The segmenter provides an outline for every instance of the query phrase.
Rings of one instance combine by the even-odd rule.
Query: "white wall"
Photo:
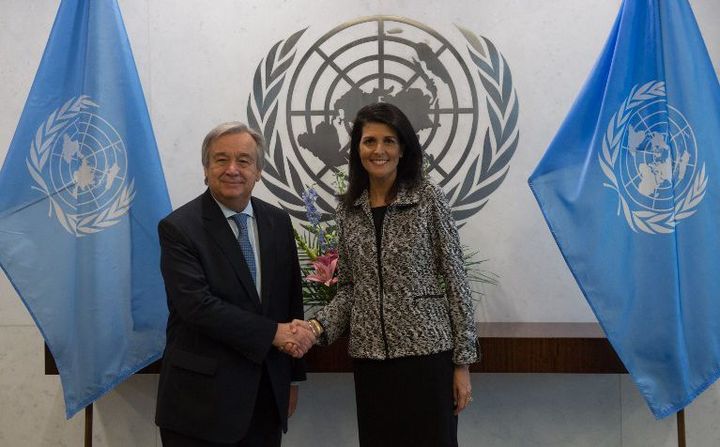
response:
[[[280,1],[120,0],[120,4],[147,99],[174,208],[191,199],[204,189],[198,145],[211,126],[229,119],[243,119],[254,70],[273,44],[302,28],[309,27],[299,45],[305,49],[326,32],[349,19],[378,14],[400,15],[432,27],[461,47],[462,41],[455,24],[491,39],[510,63],[520,103],[520,144],[506,180],[487,205],[461,230],[464,242],[479,249],[489,268],[500,276],[500,286],[489,289],[477,315],[486,321],[594,321],[593,315],[567,269],[525,181],[541,157],[598,56],[619,6],[619,0],[515,0],[379,1],[313,0]],[[460,434],[463,446],[676,446],[675,419],[654,421],[628,376],[558,375],[474,375],[476,403],[461,416]],[[80,445],[83,434],[82,414],[66,422],[58,377],[43,375],[42,338],[6,278],[0,273],[0,446],[35,446]],[[4,160],[57,10],[58,0],[1,0],[0,9],[0,162]],[[285,446],[356,446],[352,376],[340,374],[313,374],[302,388],[299,412],[292,420]],[[96,403],[94,439],[97,446],[153,446],[161,444],[153,423],[156,376],[135,376]],[[686,409],[688,446],[720,446],[720,389],[716,385]],[[692,4],[717,72],[720,65],[720,4],[713,0],[692,0]],[[273,199],[261,185],[257,194]]]

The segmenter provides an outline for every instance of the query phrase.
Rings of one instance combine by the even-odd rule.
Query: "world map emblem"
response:
[[[603,140],[602,151],[599,157],[600,166],[609,182],[606,186],[616,191],[621,209],[631,230],[653,234],[670,234],[681,221],[693,215],[704,197],[708,178],[692,126],[681,112],[667,101],[664,81],[653,81],[642,85],[636,85],[618,110],[612,117]]]
[[[425,167],[428,174],[446,193],[456,221],[461,224],[485,206],[490,196],[504,180],[519,139],[518,120],[519,104],[508,63],[491,41],[459,27],[456,33],[464,45],[459,49],[447,38],[430,27],[406,18],[390,16],[372,16],[339,25],[300,51],[304,29],[275,44],[257,67],[247,107],[248,124],[261,130],[268,144],[263,183],[289,213],[299,220],[306,220],[302,191],[312,184],[318,192],[317,206],[327,219],[332,215],[337,191],[336,172],[346,170],[352,121],[360,107],[379,101],[393,103],[406,113],[418,135],[425,154]]]
[[[49,215],[53,214],[66,231],[78,237],[96,233],[114,225],[126,214],[134,198],[134,182],[127,176],[128,162],[124,141],[114,127],[97,112],[98,107],[89,96],[81,96],[69,100],[61,107],[52,112],[44,123],[39,126],[31,143],[26,165],[35,183],[34,188],[45,194],[50,204]]]

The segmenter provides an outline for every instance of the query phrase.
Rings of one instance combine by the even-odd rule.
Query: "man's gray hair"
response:
[[[206,169],[209,165],[209,149],[213,142],[222,136],[234,134],[245,133],[249,134],[254,140],[256,144],[256,150],[257,154],[256,165],[259,171],[262,171],[264,164],[265,141],[262,135],[257,131],[238,121],[233,121],[220,124],[211,130],[206,136],[202,144],[202,164]]]

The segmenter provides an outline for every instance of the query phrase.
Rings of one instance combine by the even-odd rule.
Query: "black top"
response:
[[[387,205],[371,208],[375,229],[376,239],[376,243],[378,256],[380,256],[381,250],[382,229],[383,225],[384,217],[386,213],[387,209]]]

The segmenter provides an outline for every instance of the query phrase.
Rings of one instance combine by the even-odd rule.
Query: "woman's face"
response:
[[[385,124],[369,122],[363,126],[359,147],[359,155],[362,165],[367,172],[371,182],[394,182],[397,175],[397,170],[399,159],[404,155],[397,134],[393,128]]]

